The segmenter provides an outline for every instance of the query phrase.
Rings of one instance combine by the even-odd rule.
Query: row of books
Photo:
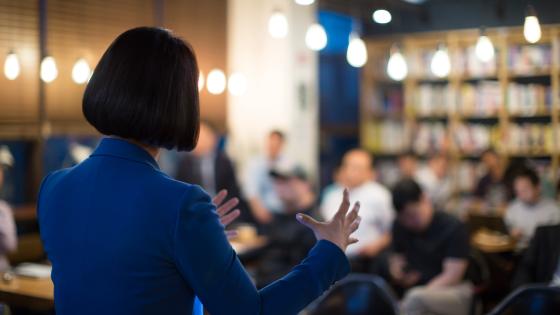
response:
[[[366,109],[370,115],[377,116],[396,114],[402,113],[404,108],[404,95],[402,87],[386,87],[382,89],[375,89],[372,94],[366,101]]]
[[[499,129],[495,126],[479,124],[461,124],[455,128],[452,135],[455,146],[460,153],[468,155],[476,155],[481,153],[485,150],[492,147],[496,147],[499,141]]]
[[[540,45],[510,45],[507,52],[508,70],[511,74],[519,76],[537,74],[541,73],[550,69],[552,61],[552,51],[550,43]],[[499,56],[498,51],[495,52],[495,56],[491,61],[485,62],[480,61],[475,52],[475,46],[474,45],[449,54],[451,65],[451,70],[454,75],[472,77],[489,77],[497,75],[497,68]],[[430,78],[434,77],[430,69],[431,60],[436,50],[422,50],[410,56],[410,73],[417,77]]]
[[[535,84],[522,84],[512,83],[508,85],[507,96],[508,113],[515,115],[529,116],[541,113],[549,113],[552,105],[552,90],[550,86]]]
[[[508,54],[508,69],[515,75],[524,75],[537,73],[550,70],[552,60],[552,52],[551,45],[547,44],[541,45],[514,45],[509,47]]]
[[[383,120],[385,121],[370,122],[365,125],[362,136],[365,146],[370,150],[374,152],[397,153],[404,151],[410,146],[410,132],[404,123],[398,121],[388,120]]]
[[[477,84],[465,84],[461,85],[460,90],[456,91],[449,85],[421,84],[417,90],[414,104],[416,113],[420,116],[444,116],[450,113],[457,113],[465,116],[488,117],[496,116],[504,102],[502,96],[500,85],[497,81],[482,81]],[[529,84],[509,83],[507,91],[507,110],[512,115],[529,116],[537,114],[550,113],[552,102],[552,90],[549,85],[535,84]]]
[[[553,134],[554,130],[551,124],[544,124],[529,123],[525,124],[511,124],[507,129],[505,136],[505,144],[507,152],[514,155],[539,154],[549,154],[555,152]],[[560,131],[556,129],[557,136],[560,135]]]

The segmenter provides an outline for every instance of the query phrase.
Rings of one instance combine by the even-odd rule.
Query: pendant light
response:
[[[404,57],[401,53],[399,48],[395,44],[391,49],[391,54],[387,66],[387,73],[390,78],[396,81],[401,81],[405,79],[408,74],[408,67],[406,61]]]
[[[486,63],[491,61],[494,59],[495,53],[494,45],[488,36],[486,36],[484,28],[481,28],[479,37],[476,44],[475,49],[475,54],[479,60]]]
[[[539,41],[541,37],[541,29],[539,21],[537,16],[536,11],[533,6],[529,5],[527,8],[527,12],[525,18],[524,25],[524,29],[523,31],[525,39],[530,43],[535,43]]]
[[[346,57],[349,64],[354,67],[359,68],[364,66],[367,61],[368,56],[367,55],[367,50],[366,46],[364,42],[356,33],[352,32],[349,37],[349,45],[347,51]]]
[[[16,53],[12,51],[7,56],[4,65],[4,73],[7,79],[10,80],[15,80],[19,75],[21,70],[20,66],[19,59]]]
[[[440,44],[437,50],[434,54],[431,61],[430,67],[431,71],[436,77],[443,78],[449,75],[451,69],[451,65],[449,55],[446,47],[442,44]]]

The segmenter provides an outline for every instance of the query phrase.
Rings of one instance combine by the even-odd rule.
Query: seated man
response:
[[[374,181],[373,160],[369,153],[359,148],[345,153],[339,172],[339,178],[342,184],[325,193],[320,208],[323,218],[331,218],[336,210],[336,204],[340,202],[340,196],[344,188],[349,188],[350,199],[354,201],[359,200],[361,204],[360,213],[362,220],[360,226],[354,235],[359,239],[359,243],[348,247],[346,252],[351,262],[353,272],[378,272],[383,262],[379,255],[390,245],[390,230],[394,216],[394,212],[392,208],[390,192],[382,185]]]
[[[560,285],[560,225],[553,225],[549,226],[541,226],[536,229],[535,234],[518,266],[513,282],[513,287],[516,288],[523,285],[533,283],[549,283],[553,285]]]
[[[452,314],[457,315],[468,314],[472,292],[471,284],[463,281],[468,263],[469,241],[466,229],[458,219],[442,211],[435,211],[434,206],[418,184],[413,179],[403,179],[396,184],[392,192],[394,205],[397,215],[393,228],[393,252],[390,258],[390,272],[393,283],[399,288],[406,291],[401,305],[403,314]]]
[[[505,222],[509,229],[511,236],[518,240],[517,249],[520,251],[526,248],[537,227],[543,225],[551,225],[560,223],[560,210],[554,200],[542,197],[540,186],[540,180],[536,172],[531,169],[525,169],[515,175],[513,183],[516,199],[507,207],[505,215]]]

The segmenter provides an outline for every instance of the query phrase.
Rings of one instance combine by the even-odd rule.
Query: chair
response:
[[[303,313],[309,315],[330,315],[334,314],[341,315],[398,315],[398,309],[396,301],[393,294],[383,279],[375,275],[359,274],[351,274],[336,284],[325,294],[310,305]]]
[[[482,314],[483,310],[483,305],[482,298],[489,286],[490,282],[490,271],[487,263],[482,253],[475,249],[471,249],[469,256],[469,262],[466,274],[466,278],[473,283],[473,292],[469,315],[475,315]]]
[[[508,296],[495,308],[487,315],[556,315],[560,314],[560,287],[553,287],[541,284],[542,285],[532,285],[524,286],[516,290]]]

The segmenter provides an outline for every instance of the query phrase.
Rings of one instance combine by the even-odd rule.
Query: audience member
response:
[[[449,163],[448,158],[445,154],[439,153],[441,154],[436,154],[430,157],[427,165],[419,170],[416,174],[415,179],[421,186],[438,210],[444,209],[451,197],[452,191],[452,185],[448,177],[448,165]]]
[[[541,195],[540,181],[539,177],[535,171],[531,169],[526,169],[516,174],[513,181],[513,186],[516,199],[508,205],[505,215],[505,222],[509,229],[511,236],[517,240],[517,249],[522,250],[526,248],[537,227],[543,225],[551,225],[560,223],[560,210],[554,199],[546,198]]]
[[[457,315],[468,314],[472,291],[472,285],[464,280],[466,269],[468,264],[469,246],[469,240],[467,230],[458,219],[442,211],[435,211],[432,202],[422,190],[421,186],[411,179],[403,179],[396,184],[392,191],[393,205],[397,212],[397,218],[393,227],[393,252],[390,259],[390,272],[393,283],[401,290],[406,290],[401,306],[404,314],[452,314]]]
[[[0,272],[6,271],[11,267],[6,256],[9,253],[16,250],[17,246],[17,236],[15,223],[12,210],[8,203],[0,199]],[[0,147],[0,186],[1,188],[4,180],[4,169],[13,166],[14,160],[11,153],[7,147]]]
[[[285,209],[282,201],[279,197],[270,171],[286,172],[295,169],[294,164],[283,154],[283,150],[285,143],[285,137],[284,133],[278,130],[274,130],[269,133],[266,144],[265,154],[257,157],[250,161],[246,170],[244,181],[244,188],[245,194],[249,201],[250,207],[254,216],[258,223],[263,224],[268,224],[272,222],[274,218],[274,214],[283,214]]]
[[[407,151],[399,156],[398,160],[398,164],[399,174],[400,178],[414,178],[416,175],[418,169],[417,164],[417,158],[413,151]]]
[[[226,153],[218,148],[218,135],[216,130],[213,125],[204,121],[200,123],[199,139],[196,147],[191,153],[181,154],[175,175],[176,179],[203,187],[210,195],[216,195],[221,189],[226,189],[229,195],[238,197],[240,201],[238,207],[242,212],[237,222],[252,222],[252,217],[247,204],[241,194],[234,166],[232,162]]]
[[[555,285],[560,285],[560,225],[551,225],[549,226],[541,226],[537,228],[529,246],[523,256],[518,266],[513,282],[513,287],[516,288],[526,284],[535,283],[549,283]]]
[[[488,209],[495,210],[499,213],[504,209],[507,203],[507,189],[503,179],[505,168],[505,166],[500,157],[494,150],[489,149],[482,153],[481,161],[485,169],[485,174],[479,179],[474,192],[474,196],[476,199],[478,210]]]
[[[359,148],[348,152],[344,155],[339,177],[343,179],[343,183],[349,190],[351,200],[359,200],[361,204],[360,213],[362,219],[360,227],[354,234],[359,239],[359,243],[348,247],[347,252],[352,264],[354,272],[365,272],[374,271],[382,261],[378,256],[390,245],[390,230],[394,216],[394,210],[392,209],[390,192],[380,184],[374,181],[373,160],[369,153]],[[340,195],[345,187],[341,186],[331,189],[324,196],[320,207],[322,216],[326,218],[331,217],[337,209],[332,206],[340,203]]]

